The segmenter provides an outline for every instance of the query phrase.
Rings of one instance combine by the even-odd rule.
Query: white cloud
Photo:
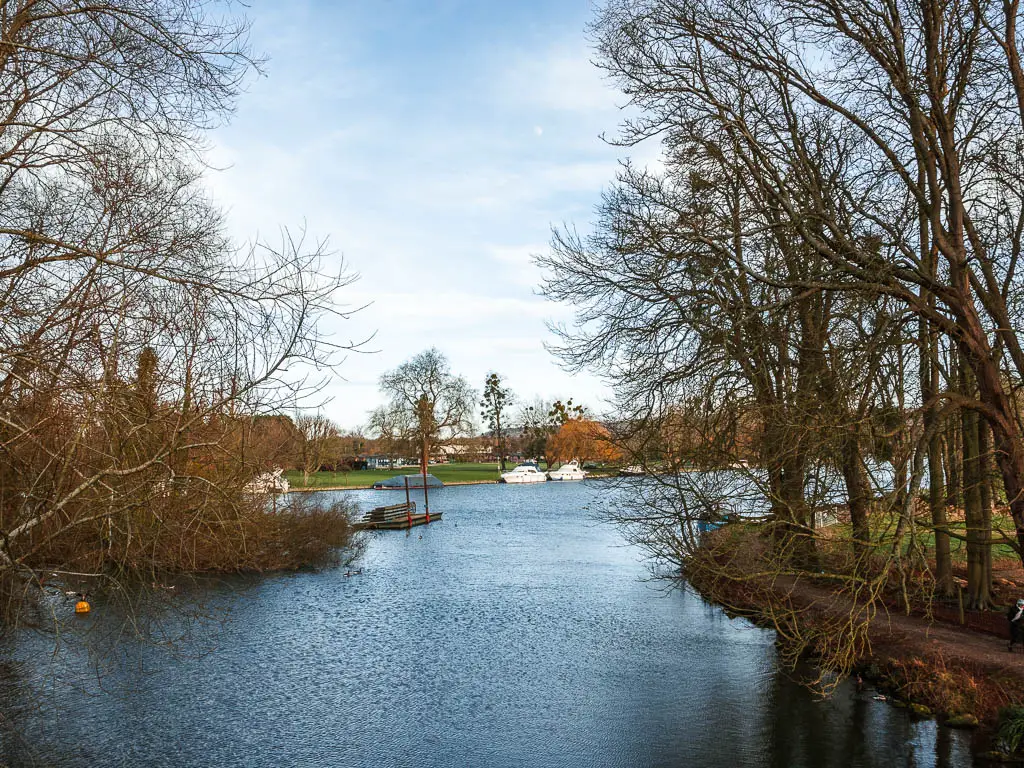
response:
[[[532,262],[537,255],[548,252],[548,245],[543,243],[528,245],[493,245],[488,248],[489,257],[494,261],[502,279],[510,284],[524,287],[532,290],[538,288],[543,276],[541,270]],[[546,305],[550,314],[557,309],[553,306]]]
[[[499,87],[495,92],[538,109],[577,113],[614,112],[625,99],[592,62],[593,53],[580,38],[569,41],[556,43],[540,53],[530,50],[516,50],[504,53],[510,61]]]
[[[432,325],[438,324],[446,326],[457,323],[493,321],[540,320],[553,316],[566,314],[569,310],[546,302],[538,297],[522,298],[488,295],[481,293],[424,290],[424,291],[395,292],[384,289],[371,290],[364,285],[357,291],[349,293],[350,297],[372,301],[372,305],[363,311],[368,315],[375,315],[383,322],[404,322],[410,320],[427,320]]]
[[[305,12],[284,23],[281,41],[273,24],[257,23],[253,34],[265,34],[274,47],[269,77],[254,84],[231,127],[216,134],[211,162],[229,169],[209,176],[213,196],[228,208],[231,230],[240,241],[258,233],[275,240],[280,226],[308,227],[310,242],[326,237],[362,279],[339,297],[350,306],[373,302],[350,321],[328,324],[338,341],[358,340],[376,332],[371,355],[351,355],[326,391],[334,400],[324,411],[344,425],[356,426],[380,399],[376,384],[380,374],[431,345],[450,356],[453,368],[478,386],[489,369],[504,372],[521,396],[574,396],[597,405],[606,389],[595,377],[566,374],[543,348],[547,321],[571,321],[572,308],[552,304],[533,294],[542,277],[531,256],[547,252],[551,226],[570,222],[586,230],[601,191],[613,180],[621,151],[598,140],[600,131],[615,132],[617,95],[592,66],[580,31],[568,41],[537,50],[492,46],[452,75],[466,80],[438,80],[437,91],[404,90],[392,71],[368,66],[373,59],[337,52],[364,45],[354,33],[337,35],[338,45],[309,44],[311,33],[330,41],[336,30],[318,28],[319,16]]]

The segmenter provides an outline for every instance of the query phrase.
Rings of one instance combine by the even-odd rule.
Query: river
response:
[[[52,638],[10,638],[1,702],[7,727],[3,751],[8,765],[101,766],[383,766],[693,767],[971,766],[970,736],[919,719],[844,684],[830,700],[819,700],[778,670],[772,633],[725,615],[691,594],[650,581],[641,554],[592,513],[611,489],[602,482],[450,487],[431,493],[431,507],[444,513],[443,521],[411,530],[373,533],[359,575],[345,576],[345,569],[225,581],[191,597],[227,621],[212,624],[192,653],[176,654],[152,647],[132,647],[98,675],[83,650],[103,622],[103,606],[72,626],[56,657],[38,652],[53,647]],[[364,507],[399,500],[392,492],[347,492]]]

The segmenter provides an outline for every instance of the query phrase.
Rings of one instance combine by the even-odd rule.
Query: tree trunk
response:
[[[505,442],[501,422],[500,414],[496,414],[495,418],[495,422],[499,460],[500,472],[506,472],[505,446]]]
[[[909,476],[908,470],[913,450],[910,446],[906,437],[899,433],[893,438],[896,458],[894,464],[894,484],[896,491],[896,509],[906,509],[906,498]],[[895,388],[897,412],[903,419],[907,413],[905,402],[905,375],[906,363],[902,346],[896,346],[897,364],[895,372],[897,378]]]
[[[985,524],[981,493],[981,473],[979,435],[979,415],[974,409],[962,408],[961,413],[963,448],[962,462],[963,494],[967,557],[967,606],[972,609],[983,609],[989,607],[991,602],[990,582],[986,572],[986,558],[989,536]],[[965,364],[961,369],[962,393],[969,398],[974,390],[973,376]]]
[[[815,570],[817,563],[816,545],[810,523],[810,510],[806,500],[804,487],[806,459],[801,452],[783,459],[778,470],[773,474],[772,505],[778,532],[777,542],[787,555],[786,559],[797,568]]]
[[[936,590],[940,596],[949,597],[954,593],[950,537],[948,533],[948,524],[945,491],[943,484],[942,453],[941,437],[936,433],[929,441],[928,450],[929,494],[929,505],[935,540],[935,572]]]
[[[935,426],[938,404],[935,400],[939,381],[938,350],[938,338],[924,319],[919,322],[920,359],[919,370],[922,399],[925,406],[923,419],[925,432],[930,435],[927,450],[929,494],[928,499],[931,520],[934,533],[935,577],[936,593],[942,597],[952,596],[954,592],[950,539],[948,531],[947,506],[943,473],[941,436]]]
[[[863,469],[859,439],[854,431],[855,427],[850,426],[850,433],[844,438],[842,469],[847,492],[853,539],[852,543],[856,569],[858,573],[864,570],[866,557],[871,551],[869,523],[868,525],[869,495],[868,483]]]
[[[1003,481],[1016,531],[1019,556],[1024,563],[1024,437],[1021,433],[1016,408],[1009,396],[1004,385],[998,359],[989,345],[986,333],[973,309],[973,305],[969,305],[958,325],[964,329],[960,341],[964,356],[973,374],[978,399],[985,407],[985,414],[991,428],[996,459]]]
[[[981,518],[984,529],[985,541],[982,560],[983,580],[991,590],[992,578],[992,542],[993,538],[992,529],[993,505],[991,448],[992,444],[991,429],[987,421],[979,416],[978,422],[979,452],[978,460],[979,478],[979,491],[981,506]]]
[[[962,486],[960,470],[962,465],[960,443],[960,426],[958,420],[951,418],[946,421],[944,432],[944,440],[946,452],[945,463],[948,474],[946,488],[946,506],[956,509],[962,508]]]

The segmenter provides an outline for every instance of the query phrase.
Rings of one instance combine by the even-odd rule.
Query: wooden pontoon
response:
[[[439,512],[429,513],[416,513],[416,502],[411,502],[374,508],[361,519],[356,522],[356,528],[367,530],[388,530],[405,529],[435,521],[440,520],[442,516]]]

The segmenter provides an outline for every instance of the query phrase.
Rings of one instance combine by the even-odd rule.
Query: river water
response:
[[[77,766],[551,766],[693,767],[972,766],[969,735],[936,726],[844,686],[830,699],[821,702],[778,670],[772,633],[731,618],[692,595],[651,581],[640,554],[592,513],[611,490],[600,480],[580,484],[454,486],[431,493],[431,507],[444,513],[443,521],[411,531],[373,533],[359,575],[347,577],[344,569],[226,582],[189,597],[225,620],[182,654],[123,641],[114,664],[101,664],[101,675],[82,649],[104,623],[103,604],[71,628],[59,652],[41,662],[39,650],[53,647],[53,637],[10,640],[1,701],[7,729],[3,744],[7,764]],[[398,501],[393,493],[348,492],[363,507]]]

